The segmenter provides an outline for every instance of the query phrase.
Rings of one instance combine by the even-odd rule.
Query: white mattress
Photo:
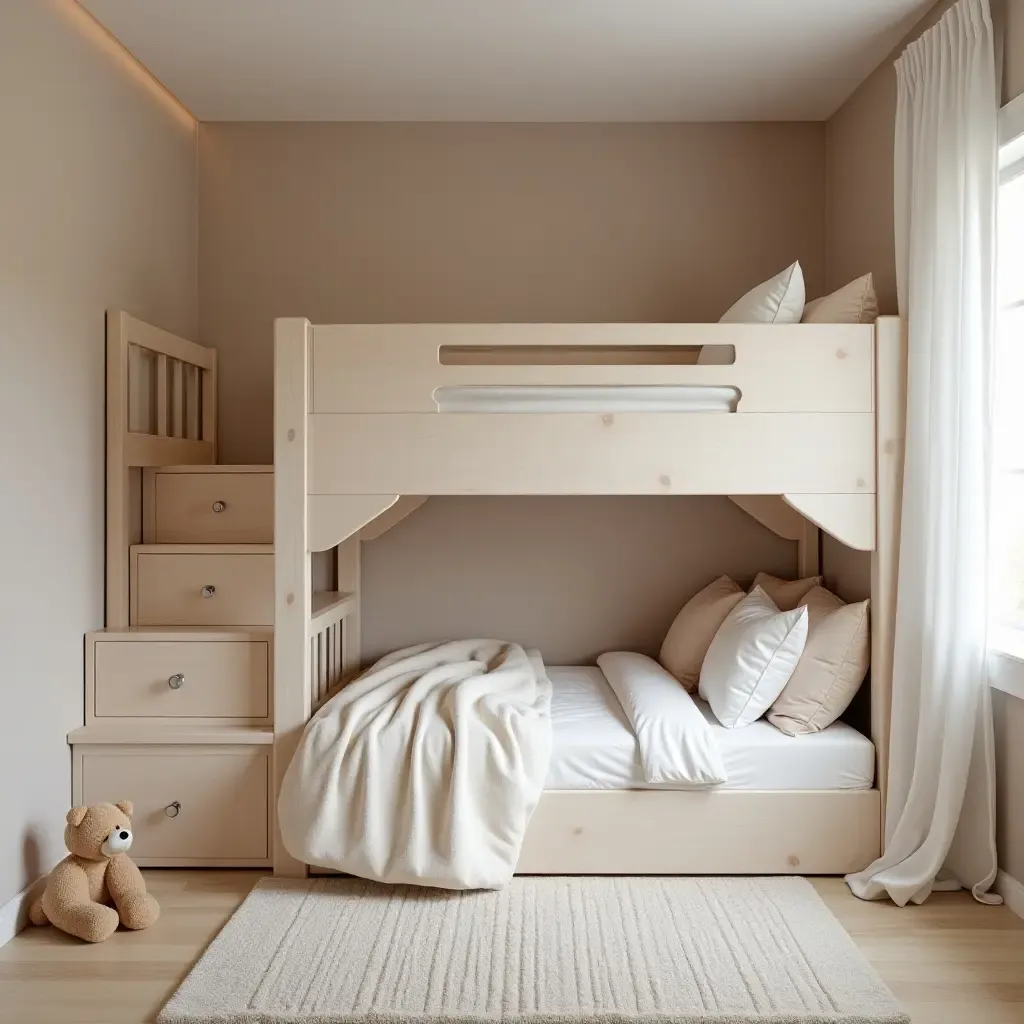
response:
[[[616,696],[598,667],[545,667],[552,684],[553,748],[546,790],[641,789],[676,788],[649,784],[645,781],[636,739]],[[694,699],[715,732],[729,780],[721,788],[753,790],[829,790],[870,789],[873,785],[875,754],[872,741],[840,721],[819,733],[790,738],[763,719],[743,728],[727,729],[720,725],[705,702]]]

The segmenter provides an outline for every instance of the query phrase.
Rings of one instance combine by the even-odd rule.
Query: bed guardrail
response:
[[[124,436],[123,462],[132,467],[214,463],[216,459],[216,352],[140,321],[124,312],[108,313],[108,426]]]
[[[874,325],[664,324],[451,324],[427,325],[380,324],[313,326],[310,414],[354,413],[388,414],[440,412],[437,396],[458,395],[461,389],[599,388],[605,401],[617,390],[652,388],[730,388],[739,394],[736,413],[872,413]],[[733,358],[704,364],[696,362],[705,347],[716,353],[731,352]]]
[[[356,595],[342,591],[314,592],[311,603],[311,615],[308,625],[310,651],[309,670],[309,689],[312,711],[316,710],[346,681],[350,666],[352,639],[345,625],[346,619],[356,611]]]

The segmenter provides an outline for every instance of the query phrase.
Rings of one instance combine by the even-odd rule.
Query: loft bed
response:
[[[545,790],[530,822],[518,866],[519,873],[838,874],[861,869],[880,853],[888,739],[905,375],[903,330],[897,317],[866,325],[667,324],[313,325],[303,319],[279,319],[275,326],[275,773],[279,784],[311,713],[360,668],[359,629],[360,543],[383,533],[432,495],[726,495],[770,530],[797,542],[799,571],[810,575],[818,569],[818,529],[872,556],[871,740],[875,758],[872,784],[857,789]],[[314,598],[317,552],[335,551],[336,594]],[[303,875],[310,867],[290,855],[277,835],[273,854],[276,874]],[[696,362],[710,346],[714,363]]]

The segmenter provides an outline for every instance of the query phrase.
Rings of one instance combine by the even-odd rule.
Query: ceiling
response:
[[[822,120],[830,116],[935,0],[80,0],[83,6],[200,120],[548,121]]]

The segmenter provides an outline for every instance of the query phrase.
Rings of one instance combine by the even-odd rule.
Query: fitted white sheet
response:
[[[552,756],[544,789],[551,790],[640,789],[680,789],[689,787],[674,785],[653,785],[646,782],[636,738],[615,695],[599,667],[545,667],[553,688],[551,713],[553,730]],[[720,748],[728,779],[720,788],[755,790],[815,790],[870,789],[873,783],[875,755],[872,741],[840,721],[820,733],[790,738],[763,719],[741,729],[722,728],[705,702],[694,699],[711,726]]]

